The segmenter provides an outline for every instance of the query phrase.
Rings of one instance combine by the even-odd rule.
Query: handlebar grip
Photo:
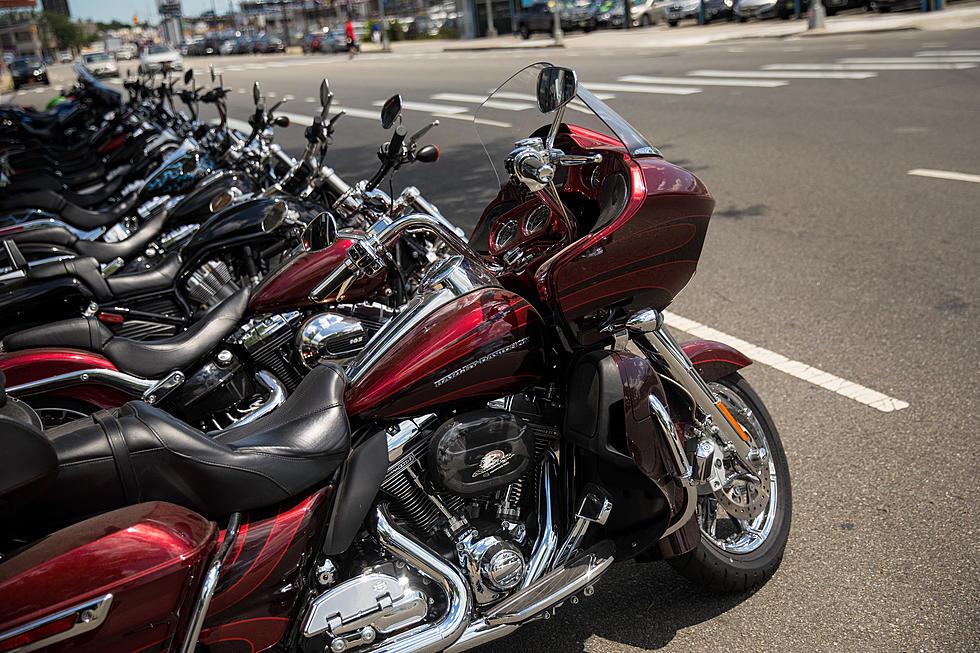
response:
[[[388,145],[387,154],[389,160],[397,160],[400,158],[403,144],[408,131],[403,126],[399,125],[394,131],[394,133]]]
[[[325,168],[320,170],[327,186],[338,196],[342,196],[350,190],[350,186],[331,168]]]
[[[349,262],[345,260],[341,265],[337,267],[334,271],[316,286],[309,294],[309,299],[314,302],[321,302],[333,295],[343,284],[354,276],[354,273],[350,266]]]

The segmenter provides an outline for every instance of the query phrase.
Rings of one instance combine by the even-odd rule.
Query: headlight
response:
[[[724,2],[725,6],[730,8],[734,5],[733,0],[724,0]]]
[[[37,69],[33,71],[33,75],[41,75],[43,72],[43,70],[41,69]]]

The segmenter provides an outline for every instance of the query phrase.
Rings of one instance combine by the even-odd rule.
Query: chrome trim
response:
[[[580,545],[590,524],[595,523],[601,525],[605,524],[612,509],[612,503],[607,494],[596,486],[589,487],[590,483],[586,488],[575,514],[575,520],[552,563],[553,568],[563,564],[573,557]]]
[[[115,370],[96,368],[88,368],[29,382],[6,388],[7,392],[12,395],[33,394],[38,392],[65,388],[81,384],[90,383],[112,387],[134,395],[141,395],[156,384],[157,380],[140,378]]]
[[[377,534],[380,542],[385,549],[396,557],[418,570],[425,576],[433,580],[445,593],[448,605],[444,616],[433,623],[422,625],[390,638],[376,646],[366,649],[372,653],[436,653],[447,648],[461,636],[468,625],[471,602],[468,585],[460,573],[423,544],[396,529],[388,514],[387,504],[378,507],[376,512]]]
[[[558,545],[558,536],[553,509],[552,488],[556,475],[557,460],[553,452],[548,451],[540,464],[539,473],[539,504],[538,511],[539,521],[542,525],[534,545],[532,556],[527,565],[526,575],[521,585],[522,590],[527,588],[538,580],[550,567]]]
[[[478,621],[472,622],[463,634],[453,645],[446,649],[444,653],[459,653],[490,642],[510,634],[519,628],[520,624],[503,624],[492,627],[484,618]]]
[[[178,651],[180,653],[191,653],[197,645],[200,634],[209,605],[219,578],[224,558],[237,539],[241,518],[241,513],[235,511],[230,517],[225,531],[225,535],[214,558],[207,571],[199,593],[191,612],[187,633]]]
[[[157,403],[167,396],[183,383],[185,379],[184,374],[178,370],[174,370],[164,378],[156,382],[142,394],[142,399],[151,405]]]
[[[76,622],[68,630],[60,632],[43,639],[10,649],[11,652],[22,653],[37,650],[94,629],[102,624],[112,603],[113,595],[110,593],[77,605],[73,607],[32,622],[7,632],[0,634],[0,645],[4,641],[29,632],[45,625],[59,620],[76,613]]]
[[[610,540],[603,540],[585,551],[580,556],[550,572],[536,583],[513,594],[487,614],[486,621],[491,626],[503,624],[520,624],[560,602],[596,581],[599,576],[605,572],[614,560],[614,546]]]
[[[284,387],[278,379],[270,373],[264,370],[259,370],[256,374],[256,380],[270,392],[270,396],[255,409],[247,415],[234,423],[229,429],[236,428],[254,422],[270,413],[284,402],[286,398],[286,392]]]
[[[387,443],[389,464],[399,460],[405,452],[406,448],[415,438],[420,433],[423,426],[435,418],[435,414],[427,414],[413,419],[405,420],[388,428],[387,433]]]

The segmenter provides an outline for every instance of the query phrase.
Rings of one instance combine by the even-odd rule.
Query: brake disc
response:
[[[770,497],[770,468],[765,440],[760,436],[761,426],[751,412],[737,397],[733,397],[725,391],[723,386],[716,385],[713,389],[717,398],[722,401],[752,440],[753,449],[764,455],[757,469],[747,469],[732,451],[724,458],[718,454],[712,462],[714,466],[711,483],[712,493],[721,508],[732,517],[743,520],[751,520],[760,514],[768,504]],[[719,469],[718,462],[722,463]]]

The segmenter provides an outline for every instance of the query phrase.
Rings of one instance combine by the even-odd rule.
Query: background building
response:
[[[66,16],[71,16],[70,8],[68,4],[68,0],[42,0],[42,4],[43,10],[49,12]]]

